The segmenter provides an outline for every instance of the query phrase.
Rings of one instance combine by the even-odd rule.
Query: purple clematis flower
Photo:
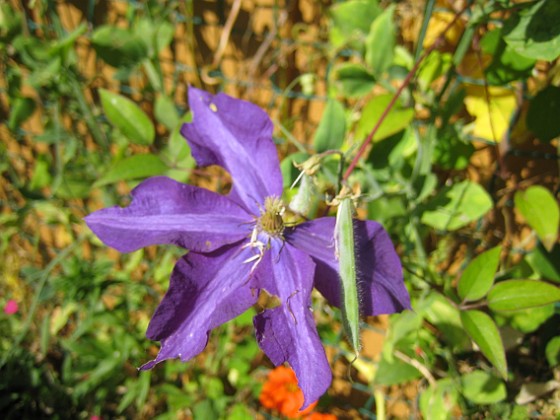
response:
[[[189,102],[194,121],[183,126],[182,133],[188,140],[194,157],[200,166],[219,165],[230,172],[234,186],[227,196],[162,177],[149,178],[133,190],[131,203],[127,208],[113,207],[100,210],[86,217],[87,226],[106,244],[122,252],[130,252],[152,244],[175,244],[190,250],[176,265],[171,277],[169,289],[149,324],[147,335],[150,339],[161,341],[161,349],[156,359],[141,367],[147,369],[166,359],[178,358],[186,362],[204,349],[212,329],[239,315],[255,304],[261,289],[277,297],[282,304],[255,315],[254,324],[259,345],[275,365],[288,362],[294,370],[305,397],[304,408],[319,398],[331,384],[331,371],[314,322],[311,309],[311,292],[314,286],[335,306],[340,306],[340,283],[333,239],[335,217],[324,217],[289,228],[283,224],[282,179],[276,149],[272,140],[272,124],[265,112],[253,104],[221,94],[215,96],[190,87]],[[355,221],[356,230],[361,313],[365,316],[397,312],[410,307],[409,295],[403,283],[400,261],[386,231],[375,221]]]

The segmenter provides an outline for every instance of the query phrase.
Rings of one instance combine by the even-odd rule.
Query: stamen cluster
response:
[[[284,223],[282,217],[285,211],[285,206],[279,197],[273,196],[265,198],[264,208],[261,210],[261,214],[257,222],[257,227],[259,231],[265,232],[274,237],[281,237],[284,230]]]

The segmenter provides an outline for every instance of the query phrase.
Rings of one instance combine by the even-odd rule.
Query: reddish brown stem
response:
[[[368,136],[362,143],[357,153],[351,162],[343,176],[343,181],[347,180],[350,175],[365,152],[366,148],[372,141],[374,136],[385,119],[393,107],[402,92],[410,83],[413,77],[417,71],[420,65],[426,57],[442,43],[445,35],[455,24],[459,18],[467,9],[471,5],[468,1],[464,8],[456,13],[453,19],[445,28],[431,46],[423,52],[423,53],[406,76],[403,82],[394,95]]]

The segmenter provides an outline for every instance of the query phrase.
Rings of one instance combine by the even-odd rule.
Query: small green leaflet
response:
[[[359,353],[360,345],[359,316],[359,304],[357,282],[356,261],[353,222],[353,205],[351,197],[341,198],[337,212],[335,230],[335,243],[336,255],[339,261],[339,273],[341,281],[342,293],[342,303],[341,307],[344,327],[347,335],[356,355]]]

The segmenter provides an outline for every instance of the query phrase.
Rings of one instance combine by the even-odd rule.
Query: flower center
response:
[[[261,215],[258,219],[257,224],[258,229],[265,232],[274,237],[279,237],[282,235],[284,228],[284,223],[282,218],[285,208],[280,198],[272,196],[265,199],[264,207],[261,211]]]

